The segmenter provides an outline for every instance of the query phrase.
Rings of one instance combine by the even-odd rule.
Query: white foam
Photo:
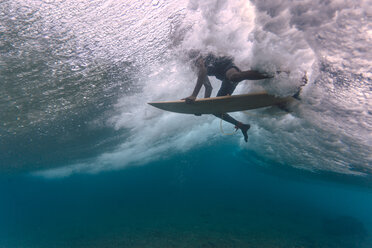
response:
[[[245,145],[239,133],[236,137],[236,142],[249,152],[253,151],[261,157],[283,164],[310,170],[322,170],[343,173],[361,174],[352,168],[371,170],[372,120],[368,111],[372,108],[370,86],[361,83],[348,88],[335,88],[337,83],[330,73],[321,71],[321,63],[326,62],[338,70],[342,70],[369,75],[367,62],[362,59],[358,60],[358,68],[351,64],[352,59],[362,57],[343,47],[344,42],[352,46],[352,37],[338,37],[338,27],[344,19],[350,26],[364,30],[366,21],[359,27],[355,21],[365,10],[356,3],[352,5],[346,1],[302,1],[298,4],[291,1],[253,1],[253,5],[244,1],[220,1],[216,0],[198,1],[191,0],[180,29],[188,30],[180,47],[172,51],[194,48],[235,56],[236,64],[243,69],[253,68],[269,72],[280,70],[291,70],[290,76],[284,73],[277,76],[275,80],[265,80],[241,83],[235,93],[264,89],[273,94],[282,96],[294,94],[300,85],[303,74],[306,70],[310,81],[302,93],[302,103],[295,107],[293,114],[281,115],[262,115],[262,110],[250,111],[255,115],[233,114],[239,119],[252,124],[249,143]],[[114,151],[100,155],[90,163],[78,164],[43,172],[39,174],[48,177],[65,176],[77,172],[87,172],[91,173],[141,164],[203,145],[214,139],[223,139],[219,134],[219,120],[211,116],[199,117],[167,113],[148,106],[147,101],[178,99],[190,95],[195,83],[196,78],[186,63],[173,57],[167,57],[169,61],[156,63],[147,69],[152,75],[139,75],[138,81],[142,84],[142,92],[131,96],[123,96],[115,107],[117,114],[108,119],[107,124],[117,129],[127,129],[130,136]],[[359,45],[369,46],[370,32]],[[220,82],[212,80],[215,95]],[[314,35],[317,29],[325,41]],[[341,31],[350,34],[354,33],[349,29]],[[344,55],[338,56],[336,51],[343,51]],[[347,59],[347,63],[342,62],[343,56]]]

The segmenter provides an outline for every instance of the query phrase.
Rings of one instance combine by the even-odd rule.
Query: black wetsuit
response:
[[[226,77],[226,73],[229,69],[234,68],[240,71],[240,69],[233,63],[233,59],[230,57],[222,56],[224,57],[218,57],[210,53],[204,57],[203,56],[205,66],[207,70],[207,75],[210,76],[214,76],[218,79],[222,81],[222,84],[220,89],[217,94],[217,96],[220,96],[231,95],[235,89],[238,83],[234,83],[227,79]]]

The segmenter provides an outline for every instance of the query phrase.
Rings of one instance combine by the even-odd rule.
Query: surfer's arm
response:
[[[213,87],[212,87],[210,82],[208,78],[207,76],[204,82],[205,89],[205,93],[204,98],[209,98],[211,95]]]
[[[206,88],[206,92],[205,94],[206,96],[211,94],[212,88],[207,75],[207,69],[205,68],[204,61],[201,57],[197,62],[198,72],[198,76],[196,84],[192,94],[188,97],[184,98],[184,101],[185,99],[187,103],[192,103],[196,98],[203,84]]]
[[[209,81],[207,77],[207,69],[205,68],[204,61],[203,59],[199,59],[197,62],[198,68],[198,75],[197,82],[195,86],[194,90],[191,96],[192,96],[196,97],[198,94],[203,84],[205,84],[207,80]]]

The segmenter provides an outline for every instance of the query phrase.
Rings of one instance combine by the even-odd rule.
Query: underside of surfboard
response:
[[[288,103],[296,99],[292,97],[286,97],[282,98],[267,94],[266,92],[261,92],[255,93],[236,95],[197,99],[194,103],[189,104],[185,102],[185,100],[172,101],[156,102],[149,102],[148,104],[160,109],[172,112],[187,114],[193,114],[197,115],[204,114],[215,114],[248,110]]]

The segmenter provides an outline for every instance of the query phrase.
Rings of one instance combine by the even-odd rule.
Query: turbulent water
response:
[[[315,247],[372,247],[372,241],[372,107],[372,5],[370,1],[317,0],[313,1],[237,1],[219,0],[161,1],[105,1],[1,0],[0,8],[0,247]],[[310,81],[302,88],[300,102],[290,105],[290,113],[273,107],[232,114],[240,121],[251,124],[248,143],[244,142],[240,133],[224,135],[233,131],[233,127],[212,116],[188,116],[160,111],[146,104],[151,101],[179,99],[190,95],[197,79],[184,53],[192,48],[234,57],[236,65],[243,69],[255,69],[266,72],[291,71],[278,74],[274,79],[240,82],[235,94],[265,90],[277,96],[289,96],[297,92],[305,72]],[[210,77],[215,95],[221,82]]]

